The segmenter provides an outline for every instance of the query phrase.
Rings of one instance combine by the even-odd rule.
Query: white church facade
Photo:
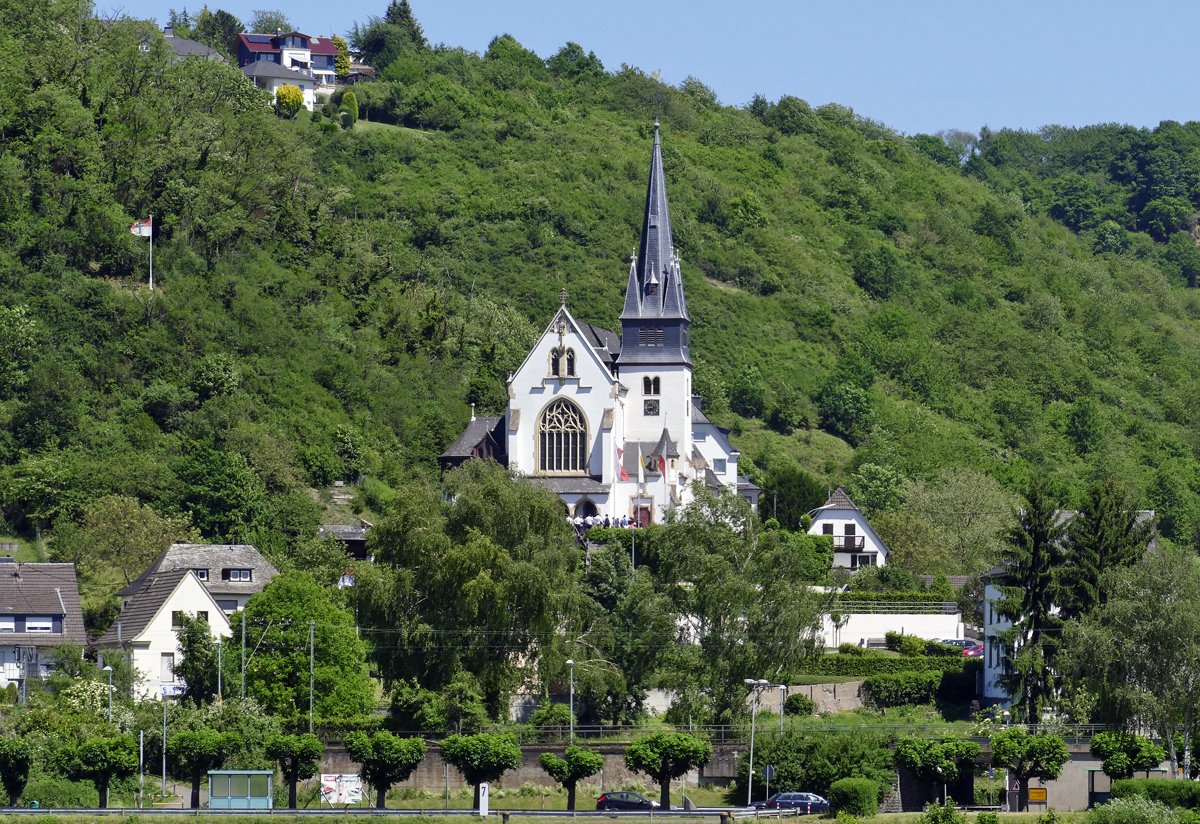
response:
[[[729,430],[716,426],[703,413],[699,398],[693,394],[689,317],[678,255],[673,248],[659,133],[656,126],[639,251],[630,267],[619,335],[576,319],[569,310],[566,290],[561,293],[561,305],[520,367],[509,378],[505,417],[473,419],[462,436],[442,457],[444,466],[474,457],[493,457],[558,493],[571,515],[626,516],[643,525],[664,520],[667,512],[690,501],[693,482],[744,496],[757,508],[759,488],[737,473],[740,454],[729,442]]]

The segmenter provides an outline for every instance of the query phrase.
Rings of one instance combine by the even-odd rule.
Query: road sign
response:
[[[1029,801],[1034,802],[1047,802],[1047,788],[1030,788],[1028,792],[1029,796]]]
[[[775,778],[776,771],[774,765],[765,765],[763,768],[763,775],[764,779],[768,782]]]

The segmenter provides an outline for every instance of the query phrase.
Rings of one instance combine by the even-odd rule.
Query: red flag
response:
[[[660,473],[666,475],[666,464],[665,457],[660,455],[659,457],[658,464]]]
[[[630,479],[630,477],[623,465],[623,450],[619,447],[617,447],[617,458],[620,480],[627,483]]]
[[[152,217],[147,219],[136,221],[131,225],[130,230],[133,235],[144,237],[152,237]]]

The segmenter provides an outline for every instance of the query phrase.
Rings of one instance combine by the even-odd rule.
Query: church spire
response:
[[[679,260],[674,253],[658,123],[656,121],[651,162],[641,236],[636,260],[631,269],[622,320],[648,319],[689,320],[679,267]]]

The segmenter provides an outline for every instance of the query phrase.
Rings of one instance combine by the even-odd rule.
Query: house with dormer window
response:
[[[227,616],[244,607],[249,598],[261,591],[279,572],[251,545],[174,544],[157,557],[148,569],[128,586],[118,592],[123,611],[153,576],[167,571],[190,570],[197,580],[212,596],[223,613]]]
[[[809,512],[812,522],[807,534],[831,536],[834,544],[834,567],[855,570],[861,567],[886,565],[890,550],[875,532],[860,509],[849,497],[844,487],[838,487],[829,497],[825,504]]]
[[[6,555],[0,558],[0,688],[14,682],[23,693],[28,679],[40,680],[49,673],[51,656],[58,647],[68,644],[82,646],[87,643],[75,566],[69,563],[21,563]]]

